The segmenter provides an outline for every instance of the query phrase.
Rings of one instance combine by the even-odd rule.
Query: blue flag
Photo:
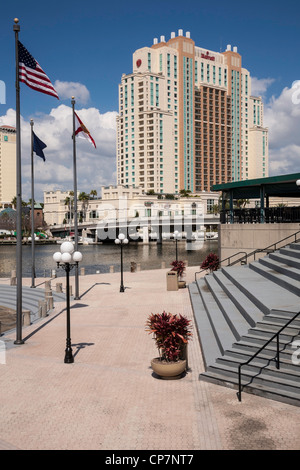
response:
[[[43,151],[43,149],[47,147],[47,145],[40,140],[35,134],[33,131],[33,151],[40,157],[45,161],[45,157]]]

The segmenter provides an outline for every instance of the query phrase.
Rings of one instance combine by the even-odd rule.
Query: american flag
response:
[[[59,99],[58,95],[53,86],[50,80],[38,63],[23,45],[20,41],[18,41],[19,75],[19,80],[27,85],[31,88],[35,90],[55,97]]]

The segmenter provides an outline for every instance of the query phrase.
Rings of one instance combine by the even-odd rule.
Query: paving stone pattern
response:
[[[208,450],[262,449],[291,450],[300,448],[300,408],[247,394],[239,404],[234,390],[198,380],[199,374],[205,370],[196,331],[188,347],[189,370],[181,380],[162,380],[155,377],[150,367],[150,360],[157,355],[153,339],[145,331],[146,318],[151,313],[160,313],[164,310],[193,318],[188,289],[166,291],[166,269],[124,273],[125,293],[119,293],[120,273],[80,276],[80,300],[71,301],[71,330],[74,364],[63,364],[66,334],[65,303],[57,303],[49,316],[23,329],[24,345],[15,346],[15,333],[5,334],[0,338],[6,345],[6,364],[0,364],[1,389],[0,449],[49,450]],[[186,281],[192,282],[196,268],[188,267]],[[63,277],[52,282],[65,282]]]

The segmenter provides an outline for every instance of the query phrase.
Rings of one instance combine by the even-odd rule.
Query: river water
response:
[[[124,271],[129,271],[131,267],[131,262],[139,263],[142,270],[161,268],[162,262],[165,262],[165,266],[169,267],[172,261],[176,258],[175,241],[165,241],[161,244],[151,243],[147,244],[133,242],[123,247],[123,259]],[[94,274],[98,272],[102,273],[109,272],[110,266],[114,265],[115,271],[120,271],[120,247],[114,244],[99,244],[95,245],[80,245],[79,248],[83,255],[83,259],[79,266],[85,268],[86,274]],[[53,260],[53,253],[60,250],[60,245],[56,244],[48,245],[39,245],[35,244],[35,268],[37,277],[49,277],[53,269],[56,269],[56,264]],[[198,250],[187,250],[185,241],[178,241],[178,260],[187,260],[189,266],[199,266],[205,258],[210,252],[218,253],[218,240],[207,240],[203,242],[203,247]],[[16,245],[0,245],[0,277],[10,277],[12,270],[16,269]],[[22,245],[22,269],[23,277],[31,277],[32,258],[30,245]]]

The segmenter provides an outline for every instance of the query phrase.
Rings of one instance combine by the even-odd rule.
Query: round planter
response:
[[[178,283],[178,288],[185,288],[186,286],[186,281],[183,281],[179,280]]]
[[[185,359],[181,359],[175,362],[168,362],[163,360],[163,361],[159,358],[154,358],[151,362],[151,366],[154,372],[159,376],[164,379],[176,379],[181,377],[183,373],[186,369],[186,361]]]

